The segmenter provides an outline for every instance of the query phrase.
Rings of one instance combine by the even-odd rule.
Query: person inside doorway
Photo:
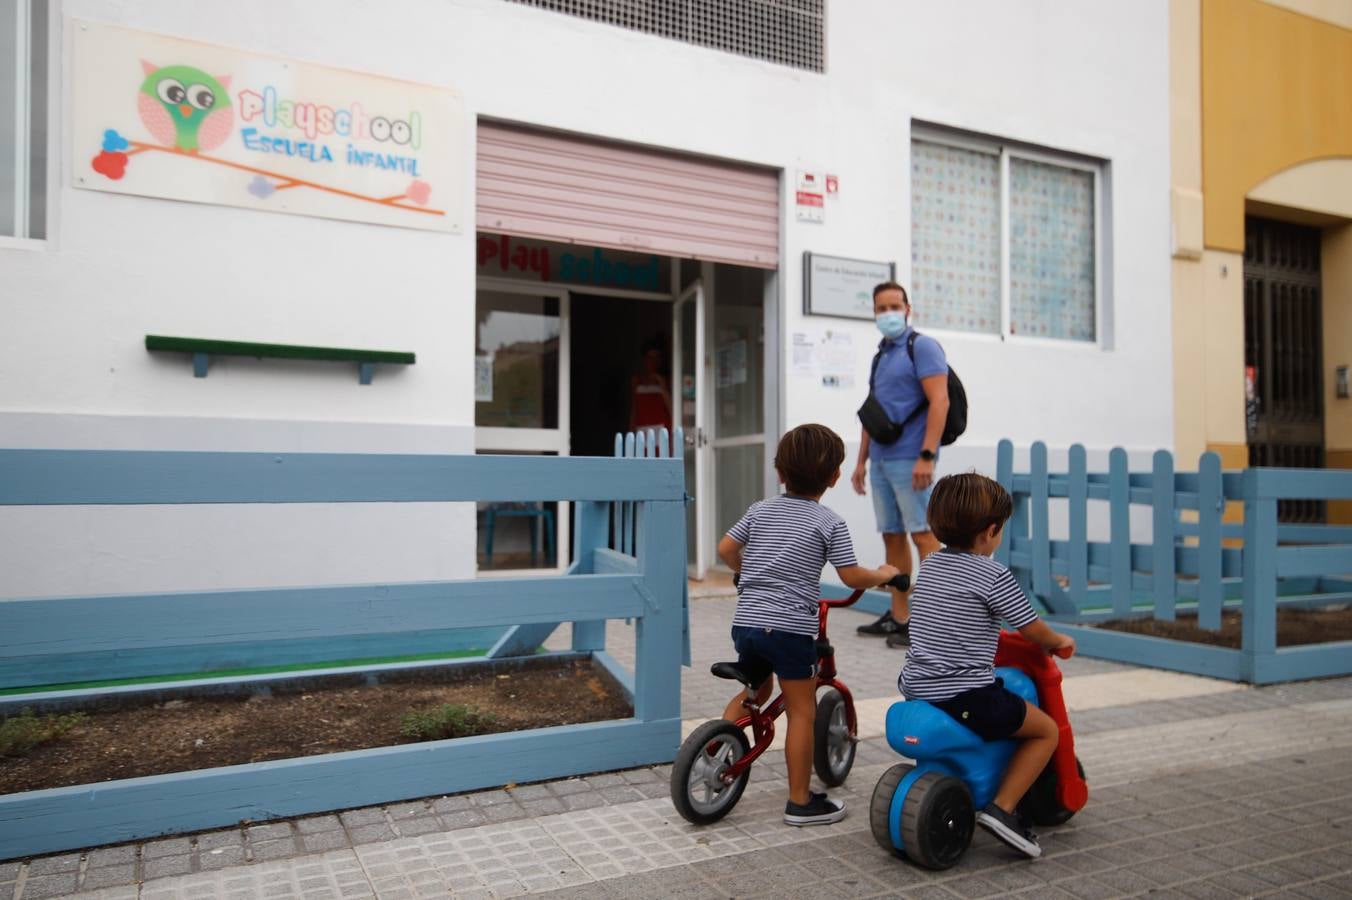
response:
[[[883,282],[873,290],[875,321],[883,336],[875,363],[870,390],[890,421],[900,427],[900,436],[887,445],[871,439],[868,430],[861,430],[860,454],[850,482],[858,495],[866,494],[866,478],[873,491],[873,502],[878,530],[882,533],[887,563],[906,575],[913,571],[909,540],[922,560],[940,548],[927,522],[927,510],[934,481],[935,466],[949,407],[947,361],[942,347],[933,338],[913,333],[909,323],[911,308],[906,290],[897,282]],[[874,622],[857,628],[862,635],[886,636],[888,647],[909,646],[909,593],[894,589],[891,609]]]
[[[672,428],[672,401],[668,377],[665,373],[663,345],[659,339],[653,339],[644,345],[640,372],[632,376],[630,388],[630,406],[629,429],[634,432],[650,429],[666,428],[670,432]]]

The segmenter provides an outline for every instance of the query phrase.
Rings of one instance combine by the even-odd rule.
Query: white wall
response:
[[[903,282],[909,275],[909,132],[912,117],[1108,159],[1112,165],[1113,350],[1009,346],[950,336],[943,341],[972,398],[972,428],[944,465],[990,467],[998,438],[1151,448],[1171,443],[1168,233],[1167,9],[1164,3],[980,2],[953,4],[859,0],[829,4],[827,74],[807,73],[495,0],[393,0],[383,4],[247,0],[226,4],[186,4],[172,0],[63,0],[63,14],[459,89],[469,113],[463,150],[467,184],[473,184],[473,115],[489,116],[773,166],[786,171],[786,203],[799,166],[819,167],[841,176],[841,194],[828,205],[825,226],[786,221],[782,275],[785,335],[809,327],[848,328],[860,349],[856,380],[863,385],[875,334],[870,322],[805,321],[801,313],[802,251],[897,261]],[[447,235],[70,189],[68,150],[54,171],[53,238],[45,251],[0,250],[0,445],[31,444],[32,413],[46,414],[41,434],[49,446],[170,446],[206,435],[221,447],[348,449],[371,442],[397,452],[471,446],[474,298],[473,191],[466,192],[463,235]],[[418,577],[468,576],[473,568],[472,519],[463,507],[434,527],[366,529],[364,549],[334,573],[327,554],[294,542],[261,568],[269,579],[287,581],[386,578],[412,556]],[[0,595],[127,589],[193,578],[192,557],[166,551],[152,577],[149,566],[94,567],[87,578],[55,574],[71,556],[121,555],[119,529],[73,528],[62,546],[40,551],[10,516],[1,520]],[[360,387],[347,366],[221,361],[205,380],[191,378],[186,361],[144,352],[146,333],[417,351],[417,366],[379,370],[372,386]],[[857,441],[856,397],[792,380],[785,385],[787,425],[819,420]],[[349,529],[314,521],[312,546],[331,548]],[[67,146],[70,85],[65,83],[54,130],[57,147]],[[248,566],[212,574],[222,584],[262,583]],[[857,536],[873,527],[866,505],[846,506]]]

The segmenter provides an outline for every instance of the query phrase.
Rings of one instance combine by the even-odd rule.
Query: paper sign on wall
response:
[[[441,231],[460,231],[464,128],[460,96],[454,91],[79,20],[74,23],[73,180],[81,188]]]

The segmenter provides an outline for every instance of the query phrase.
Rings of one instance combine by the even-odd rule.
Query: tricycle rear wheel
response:
[[[915,768],[913,764],[899,763],[891,767],[884,773],[875,787],[870,804],[869,813],[871,831],[878,845],[897,857],[906,858],[906,854],[893,843],[891,833],[890,813],[893,800],[898,784]]]
[[[683,742],[673,764],[670,787],[673,802],[678,812],[689,822],[699,825],[711,824],[721,819],[737,804],[749,780],[749,767],[730,783],[722,780],[722,773],[750,750],[745,733],[733,723],[721,719],[703,723]]]
[[[852,767],[856,752],[856,745],[850,734],[845,699],[835,688],[828,688],[821,696],[817,704],[814,729],[814,768],[819,778],[825,785],[834,787],[844,783]]]
[[[1030,821],[1039,826],[1050,827],[1062,825],[1073,816],[1074,812],[1063,808],[1057,798],[1057,788],[1059,780],[1055,768],[1055,758],[1047,763],[1047,765],[1018,805],[1018,812]],[[1084,781],[1085,775],[1083,766],[1077,755],[1076,765],[1080,778]]]

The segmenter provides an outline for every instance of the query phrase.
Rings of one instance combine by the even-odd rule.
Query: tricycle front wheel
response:
[[[856,745],[850,734],[845,698],[834,688],[828,688],[821,696],[817,705],[814,730],[814,768],[819,778],[825,785],[833,787],[844,783],[852,767],[856,752]]]
[[[749,767],[731,782],[724,781],[722,776],[727,769],[750,750],[745,733],[733,723],[721,719],[703,723],[683,742],[674,761],[671,778],[671,796],[677,811],[689,822],[699,825],[711,824],[725,816],[738,802],[749,779]]]

